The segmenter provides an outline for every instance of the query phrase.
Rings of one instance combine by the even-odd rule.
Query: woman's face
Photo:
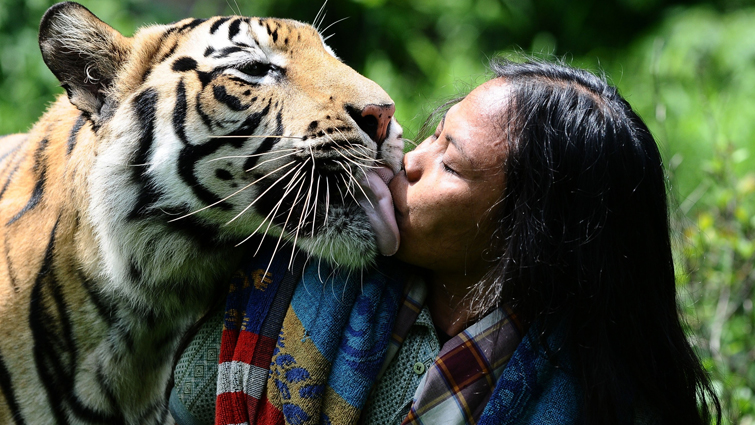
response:
[[[491,219],[494,205],[501,197],[505,184],[503,165],[507,150],[500,119],[508,89],[500,78],[488,82],[473,90],[467,97],[449,110],[433,135],[404,157],[404,171],[397,174],[390,183],[400,235],[400,246],[396,256],[403,261],[439,272],[463,273],[471,277],[481,276],[488,268],[482,258],[483,251],[488,248],[493,227]]]

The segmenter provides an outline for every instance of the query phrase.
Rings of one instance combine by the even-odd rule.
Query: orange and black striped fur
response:
[[[159,424],[171,422],[164,397],[178,340],[206,309],[217,289],[246,255],[252,255],[258,244],[241,243],[253,234],[290,240],[314,256],[326,256],[347,267],[359,267],[372,260],[377,249],[367,218],[353,200],[354,178],[364,168],[384,163],[397,170],[402,154],[402,140],[393,117],[393,102],[383,90],[339,61],[313,27],[295,21],[238,17],[219,17],[144,28],[128,39],[76,3],[62,3],[52,7],[40,22],[40,45],[45,61],[66,91],[28,133],[0,138],[0,424]]]

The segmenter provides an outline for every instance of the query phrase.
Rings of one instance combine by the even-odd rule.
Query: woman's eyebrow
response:
[[[445,136],[449,143],[455,146],[457,150],[463,158],[466,161],[473,167],[471,168],[477,169],[477,163],[468,155],[465,152],[461,145],[456,138],[447,132],[446,131]]]
[[[445,121],[448,111],[447,111],[443,114],[439,127],[441,131],[443,130],[445,125]]]

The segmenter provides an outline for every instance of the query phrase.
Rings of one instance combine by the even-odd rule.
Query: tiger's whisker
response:
[[[267,223],[268,225],[265,231],[262,239],[254,255],[256,255],[261,247],[263,242],[272,223],[271,217],[275,216],[283,201],[291,189],[289,191],[285,191],[279,202],[272,208],[270,213],[263,219],[258,227],[246,238],[237,244],[236,246],[238,246],[245,242],[254,236],[258,232],[261,227]],[[290,183],[285,187],[290,187]]]
[[[339,185],[337,181],[335,185],[337,189],[338,189],[341,196],[341,202],[344,202],[345,200],[345,198],[342,190],[340,185]]]
[[[294,163],[288,163],[274,170],[262,177],[245,186],[233,193],[220,200],[199,209],[192,212],[176,218],[170,220],[169,223],[178,220],[188,217],[195,214],[219,204],[223,202],[245,190],[257,183],[263,179],[280,170],[293,164]]]
[[[276,215],[285,198],[292,189],[293,191],[293,186],[297,181],[293,177],[285,187],[284,193],[281,198],[276,205],[272,208],[270,213],[266,216],[257,228],[246,238],[237,244],[236,247],[242,244],[254,236],[261,227],[267,222],[267,226],[263,235],[263,241],[266,236],[272,224],[272,220]],[[254,254],[255,257],[260,249],[262,245],[262,244],[262,240]]]
[[[315,235],[315,226],[316,220],[317,206],[317,202],[319,194],[320,181],[320,177],[318,174],[315,197],[314,199],[312,211],[313,211],[312,216],[312,227],[311,234],[313,238]]]
[[[267,163],[281,159],[294,154],[295,153],[291,153],[283,155],[282,156],[265,160],[257,164],[253,167],[244,171],[246,172],[250,172]]]
[[[362,160],[371,163],[375,161],[375,159],[355,150],[349,150],[351,151],[346,151],[345,154],[351,156],[353,159],[358,160]],[[365,164],[364,165],[369,167],[371,165]]]
[[[278,183],[289,174],[295,170],[297,170],[297,168],[293,168],[287,172],[287,173],[280,177],[274,182],[261,194],[255,197],[255,199],[233,218],[224,224],[227,225],[234,221],[243,214],[250,208],[259,200]],[[300,170],[303,165],[303,163],[298,169]]]
[[[302,221],[308,208],[311,195],[311,191],[314,178],[314,163],[311,168],[310,179],[310,184],[307,193],[306,201],[299,219],[299,224],[297,225],[293,244],[295,246],[298,239],[299,231],[302,226]],[[290,269],[293,258],[289,262],[288,268]],[[291,209],[293,210],[293,205]]]
[[[304,140],[304,136],[294,136],[272,135],[239,135],[235,136],[229,135],[222,136],[212,136],[208,139],[214,139],[231,138],[235,139],[244,138],[268,138],[289,139],[295,139]]]
[[[324,29],[321,31],[320,32],[320,33],[324,33],[326,31],[330,28],[339,23],[348,19],[349,18],[348,16],[334,22],[329,25]]]
[[[325,8],[328,0],[325,0],[320,8],[317,13],[312,24],[317,30],[319,34],[319,26],[321,25],[322,21],[321,19],[318,23],[318,21],[321,17],[324,21],[325,14],[323,14]]]
[[[347,286],[345,285],[343,285],[342,294],[341,298],[342,302],[345,302],[345,295]],[[350,282],[352,271],[351,269],[348,269],[347,276],[345,280],[345,282]]]
[[[357,163],[344,155],[340,150],[336,149],[334,149],[336,153],[337,152],[340,155],[345,159],[348,161],[353,163],[357,165],[361,165]],[[331,140],[335,141],[331,138]]]
[[[350,186],[352,186],[352,182],[356,181],[351,171],[352,170],[347,169],[343,164],[339,163],[341,166],[350,177],[350,181],[346,181],[345,175],[343,178],[348,190],[355,202],[360,203],[356,198],[355,194],[350,191]],[[374,206],[367,196],[366,194],[359,184],[355,185],[360,188],[365,197],[374,209]]]
[[[304,181],[302,181],[296,194],[294,198],[295,200],[290,208],[287,216],[278,239],[274,248],[272,257],[263,276],[266,275],[271,265],[279,247],[282,239],[286,231],[287,226],[292,213],[295,206],[298,202],[298,198],[301,191],[304,185]]]
[[[274,154],[271,152],[267,152],[263,153],[246,155],[236,155],[220,157],[211,159],[205,162],[212,162],[226,159],[230,159],[249,158]],[[292,148],[290,149],[282,149],[274,152],[274,153],[287,152],[291,152],[300,150],[296,148]],[[280,159],[293,153],[289,153],[289,154],[279,157]]]
[[[354,161],[344,155],[339,149],[334,150],[348,161],[356,164],[359,165]],[[344,137],[344,139],[350,146],[354,146],[349,140]],[[335,143],[337,142],[333,139],[333,138],[328,135],[328,138]],[[379,168],[377,167],[364,164],[364,166],[374,168]],[[374,162],[374,158],[369,158],[369,162]],[[341,130],[336,130],[340,132],[339,133],[343,136],[343,134],[339,131]]]
[[[325,212],[325,216],[323,226],[327,226],[328,220],[328,216],[330,201],[330,181],[328,176],[326,176],[326,193]]]
[[[371,207],[374,208],[374,206],[373,204],[360,184],[357,183],[356,185],[362,193],[367,200]],[[354,179],[354,176],[347,169],[347,173],[352,177],[350,178]],[[371,187],[369,182],[367,179],[367,185]],[[357,202],[358,204],[358,200],[355,199],[357,198],[354,198]]]
[[[349,182],[346,177],[342,173],[340,176],[344,183],[344,186],[346,190],[346,195],[351,195],[352,198],[354,198],[354,196],[351,192],[351,190]],[[342,193],[342,201],[345,201],[344,197]]]
[[[324,283],[322,278],[321,275],[322,256],[321,256],[319,257],[318,258],[318,278],[320,282],[320,283]]]

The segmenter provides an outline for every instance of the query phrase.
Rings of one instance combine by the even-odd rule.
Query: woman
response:
[[[398,259],[423,268],[428,291],[425,306],[440,338],[440,345],[420,327],[400,321],[397,327],[405,329],[401,350],[391,356],[362,417],[364,423],[387,423],[403,417],[403,423],[572,423],[602,424],[659,423],[709,424],[712,416],[720,423],[720,407],[703,368],[684,335],[677,308],[664,173],[658,148],[646,126],[614,88],[586,71],[547,63],[493,62],[494,77],[448,109],[434,134],[405,156],[404,169],[390,182],[401,238]],[[425,373],[423,360],[453,334]],[[485,338],[474,328],[482,321],[497,328]],[[484,361],[452,361],[461,352]],[[415,375],[427,375],[413,378],[405,371],[415,358]],[[483,350],[473,348],[492,338],[497,342]],[[470,383],[477,386],[474,392],[460,388]],[[407,397],[406,386],[419,388]]]

